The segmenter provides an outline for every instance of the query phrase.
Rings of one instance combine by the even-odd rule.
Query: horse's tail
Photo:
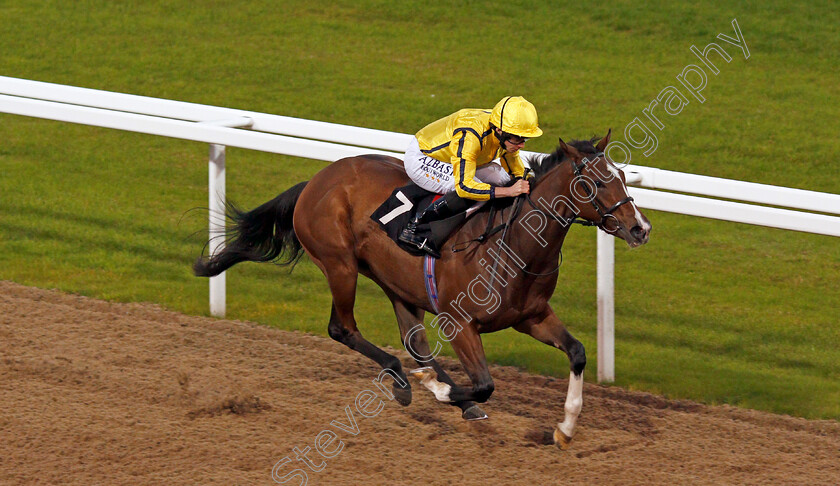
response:
[[[273,261],[278,264],[294,266],[303,254],[303,249],[295,233],[293,225],[293,215],[297,201],[307,182],[301,182],[269,201],[251,211],[245,212],[237,208],[232,204],[227,204],[225,217],[233,223],[233,227],[226,231],[226,245],[223,251],[208,258],[199,257],[193,267],[195,275],[207,277],[216,276],[237,263],[244,261],[266,262]]]

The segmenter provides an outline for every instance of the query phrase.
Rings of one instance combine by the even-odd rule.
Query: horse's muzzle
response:
[[[629,237],[624,239],[632,249],[633,248],[643,245],[648,242],[649,238],[650,230],[649,224],[646,228],[640,225],[637,225],[630,229],[629,233]]]

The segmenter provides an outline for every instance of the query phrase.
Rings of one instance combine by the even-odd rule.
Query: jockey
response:
[[[439,258],[437,250],[431,242],[415,234],[418,225],[447,218],[467,209],[475,202],[502,197],[513,197],[529,192],[529,182],[523,178],[524,168],[519,152],[528,138],[538,137],[542,134],[534,105],[519,96],[508,96],[499,101],[492,110],[478,109],[463,109],[428,125],[417,133],[405,153],[404,167],[411,180],[426,190],[444,195],[410,221],[399,237],[400,240]],[[490,163],[497,158],[502,165]],[[509,186],[512,176],[516,182]]]

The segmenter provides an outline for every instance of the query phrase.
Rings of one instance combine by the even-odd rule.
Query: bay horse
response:
[[[553,429],[554,443],[568,449],[582,405],[583,373],[586,363],[585,348],[565,328],[548,303],[557,286],[559,253],[571,222],[579,217],[635,247],[647,243],[651,226],[627,192],[624,173],[604,156],[610,133],[601,140],[562,142],[552,154],[529,162],[535,172],[529,196],[522,195],[517,208],[488,212],[495,217],[490,223],[477,215],[467,220],[450,241],[479,237],[490,226],[508,222],[505,231],[497,231],[466,251],[454,252],[448,243],[436,264],[440,307],[436,311],[425,290],[423,257],[407,253],[385,234],[370,216],[394,189],[410,182],[400,159],[377,155],[365,155],[342,159],[324,168],[309,181],[300,183],[248,213],[229,206],[228,216],[234,221],[225,250],[195,262],[194,273],[200,276],[215,276],[241,261],[268,261],[293,265],[305,252],[326,277],[333,299],[327,333],[334,339],[375,361],[383,370],[393,372],[393,396],[404,406],[411,402],[411,388],[399,359],[366,340],[358,329],[353,309],[359,273],[377,282],[391,301],[405,347],[422,368],[410,372],[440,400],[458,406],[467,420],[487,418],[476,402],[485,403],[494,390],[480,335],[512,327],[568,354],[571,369],[563,421]],[[441,326],[471,381],[472,387],[457,386],[433,357],[423,326],[424,312],[437,313],[436,322]]]

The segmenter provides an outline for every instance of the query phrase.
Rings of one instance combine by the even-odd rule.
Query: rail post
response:
[[[209,203],[209,232],[208,251],[211,256],[223,251],[225,246],[225,215],[226,185],[225,176],[226,146],[219,144],[209,144],[209,179],[208,183]],[[209,294],[210,314],[216,317],[225,317],[226,309],[226,284],[225,271],[218,275],[209,279]],[[255,122],[252,118],[243,116],[229,119],[199,122],[203,124],[232,128],[251,128]]]
[[[597,231],[597,378],[598,382],[613,382],[615,378],[614,358],[615,354],[615,341],[614,332],[615,328],[614,309],[614,261],[615,245],[613,236],[602,231]]]
[[[208,249],[211,256],[216,254],[224,249],[225,217],[225,161],[226,149],[225,145],[209,144],[209,159],[209,240]],[[225,272],[209,279],[209,288],[210,314],[217,317],[224,317],[226,312],[226,285]]]

